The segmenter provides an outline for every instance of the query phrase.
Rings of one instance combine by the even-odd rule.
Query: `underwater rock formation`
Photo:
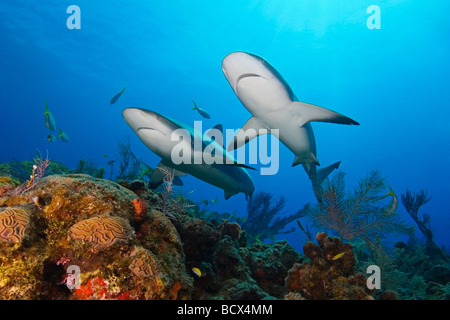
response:
[[[191,299],[192,279],[185,270],[182,246],[178,233],[164,214],[151,210],[147,210],[144,218],[141,213],[136,216],[136,209],[133,202],[137,195],[115,183],[81,174],[73,175],[54,175],[43,178],[35,188],[21,195],[14,194],[7,197],[0,212],[0,299]],[[80,287],[70,290],[67,285],[73,282],[73,275],[67,271],[70,266],[78,266],[80,271]]]
[[[272,296],[282,298],[286,294],[285,283],[285,279],[290,268],[296,263],[301,263],[304,259],[300,256],[296,250],[285,241],[279,241],[273,244],[254,243],[247,247],[240,248],[240,254],[250,270],[252,276],[256,281],[260,288]]]
[[[302,261],[301,256],[285,241],[280,241],[273,244],[254,243],[248,246],[245,240],[246,233],[235,223],[224,222],[215,224],[207,221],[185,216],[183,222],[177,227],[184,245],[184,250],[186,254],[186,265],[189,270],[194,267],[201,269],[201,277],[195,277],[193,299],[234,299],[238,300],[282,299],[286,291],[284,287],[284,280],[288,271],[294,264]]]
[[[316,300],[323,300],[327,299],[336,300],[346,299],[355,300],[371,300],[374,298],[369,294],[366,284],[366,278],[360,273],[355,273],[356,261],[350,244],[343,243],[339,238],[331,237],[324,233],[318,233],[316,237],[318,245],[308,241],[304,246],[303,250],[305,255],[311,261],[299,264],[297,263],[290,269],[285,280],[286,284],[286,289],[290,292],[286,298],[292,298],[297,293],[297,298],[302,298]]]

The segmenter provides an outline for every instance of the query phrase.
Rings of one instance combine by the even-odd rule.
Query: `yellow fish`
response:
[[[398,206],[398,199],[395,193],[392,189],[390,185],[389,186],[390,191],[386,193],[386,196],[392,196],[392,199],[388,206],[382,211],[387,215],[394,214]]]
[[[113,104],[117,102],[117,101],[124,92],[126,89],[126,87],[124,87],[123,90],[118,93],[111,99],[110,104]]]
[[[334,256],[331,260],[333,260],[333,261],[338,259],[342,257],[345,253],[345,252],[346,251],[342,252]]]
[[[200,278],[202,275],[201,270],[198,268],[194,267],[193,269],[192,267],[192,272],[198,277]]]
[[[56,126],[54,118],[48,108],[47,101],[45,101],[45,110],[44,115],[45,125],[49,130],[54,131],[56,128]]]

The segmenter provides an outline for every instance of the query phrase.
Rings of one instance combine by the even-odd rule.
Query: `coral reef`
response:
[[[302,209],[291,215],[283,216],[282,211],[286,204],[286,199],[282,196],[275,200],[273,194],[266,192],[258,192],[252,198],[247,207],[247,216],[243,218],[229,213],[207,212],[203,211],[197,212],[197,215],[205,219],[212,220],[226,220],[238,223],[245,232],[249,242],[262,242],[269,239],[274,242],[276,235],[286,234],[294,232],[294,228],[286,230],[287,225],[305,214],[309,206],[309,203]],[[208,204],[207,199],[202,201]]]
[[[194,279],[194,286],[193,299],[283,299],[285,292],[284,279],[288,271],[294,264],[302,261],[302,257],[285,241],[279,241],[272,244],[264,244],[257,241],[247,246],[245,231],[241,229],[237,223],[224,221],[209,221],[195,218],[194,215],[185,214],[176,218],[179,223],[175,223],[183,243],[184,251],[186,255],[186,265],[188,269],[197,268],[201,270],[202,275]]]
[[[188,275],[184,267],[184,255],[179,237],[174,227],[163,214],[149,210],[144,218],[140,217],[140,221],[136,220],[133,200],[137,198],[136,194],[112,182],[81,175],[56,175],[45,177],[39,181],[36,187],[23,194],[11,194],[4,203],[7,207],[1,211],[1,230],[0,253],[2,260],[0,267],[0,299],[190,299],[192,290],[192,277]],[[80,270],[80,288],[70,291],[66,286],[70,275],[66,272],[69,266],[78,266]]]
[[[337,238],[328,236],[326,233],[318,233],[316,237],[318,245],[308,241],[304,246],[304,255],[309,258],[309,262],[297,263],[290,269],[286,278],[286,287],[290,293],[288,297],[294,297],[293,293],[297,293],[297,297],[302,297],[306,299],[319,300],[329,299],[336,300],[348,299],[355,300],[373,300],[366,286],[366,278],[360,273],[355,273],[355,268],[356,262],[353,253],[351,245],[343,242]]]
[[[316,236],[317,244],[309,241],[303,246],[303,256],[286,241],[261,242],[256,240],[273,239],[290,222],[306,214],[307,206],[295,215],[280,217],[283,201],[275,199],[269,194],[262,193],[249,208],[252,215],[245,219],[229,213],[207,212],[172,188],[173,176],[167,175],[161,188],[151,191],[142,180],[122,180],[118,183],[82,174],[47,174],[64,168],[52,162],[43,173],[32,172],[33,162],[17,162],[13,164],[20,171],[29,171],[26,178],[15,175],[8,165],[0,164],[0,235],[0,299],[65,299],[84,300],[113,299],[120,300],[145,299],[158,300],[180,299],[282,299],[293,300],[316,299],[448,299],[450,295],[450,267],[446,259],[430,255],[425,244],[397,242],[390,257],[382,250],[373,250],[366,246],[366,236],[372,243],[376,237],[384,238],[396,226],[379,227],[379,223],[398,222],[395,212],[386,213],[378,202],[384,198],[378,193],[382,188],[377,177],[373,176],[352,195],[344,192],[342,176],[330,182],[324,190],[324,207],[315,208],[318,214],[330,213],[333,223],[348,223],[340,229],[315,216],[317,226],[345,237],[339,239],[320,231]],[[368,291],[363,273],[368,264],[378,264],[381,269],[382,290]],[[297,220],[297,224],[307,240],[312,239],[312,231]],[[372,226],[360,217],[362,208],[374,216]],[[331,208],[345,215],[344,220],[336,221]],[[359,230],[352,230],[357,224],[368,232],[359,234]],[[349,216],[348,210],[353,210],[356,216]],[[335,196],[334,208],[329,197]],[[73,273],[73,267],[79,268],[79,273]],[[13,191],[24,186],[20,193]],[[349,237],[349,230],[356,233]],[[351,244],[343,241],[353,239]]]
[[[76,169],[70,170],[70,173],[75,174],[84,174],[89,175],[96,178],[102,178],[104,177],[105,169],[102,167],[98,168],[96,164],[91,160],[83,159],[78,160],[78,165]]]

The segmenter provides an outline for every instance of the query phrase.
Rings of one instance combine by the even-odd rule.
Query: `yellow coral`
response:
[[[0,178],[0,185],[5,184],[11,184],[12,182],[11,178],[10,177],[2,176]]]
[[[132,234],[132,230],[128,222],[124,219],[118,217],[108,216],[98,216],[78,222],[70,228],[70,236],[72,239],[85,240],[93,243],[93,247],[96,249],[102,249],[110,246],[119,241],[128,241]]]

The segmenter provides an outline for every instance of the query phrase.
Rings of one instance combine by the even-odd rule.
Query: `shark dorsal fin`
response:
[[[218,124],[216,125],[205,133],[205,135],[211,139],[214,138],[214,140],[210,140],[209,143],[213,141],[214,141],[222,147],[223,147],[223,126],[222,124]]]

